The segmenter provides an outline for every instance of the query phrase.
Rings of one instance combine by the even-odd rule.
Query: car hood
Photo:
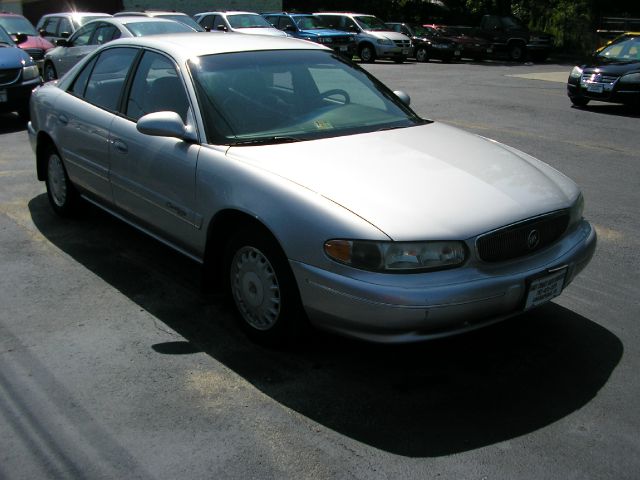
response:
[[[377,38],[385,38],[391,40],[409,40],[409,37],[403,34],[396,32],[392,31],[372,30],[366,30],[366,33],[374,36]]]
[[[608,60],[601,57],[594,57],[588,60],[583,69],[586,73],[595,73],[596,68],[599,73],[606,75],[619,76],[631,71],[640,70],[640,61],[636,60]]]
[[[329,199],[368,221],[394,240],[463,239],[527,218],[570,206],[580,193],[577,186],[566,177],[547,165],[521,152],[493,141],[438,123],[423,126],[304,142],[265,146],[230,147],[228,156],[290,180]]]
[[[332,29],[311,29],[307,30],[302,30],[300,32],[310,36],[317,37],[342,37],[350,35],[354,35],[345,32]]]
[[[20,48],[27,49],[33,49],[38,48],[42,49],[46,51],[53,48],[55,46],[50,42],[42,37],[36,36],[28,36],[28,38],[25,42],[20,44]]]
[[[282,31],[275,28],[262,27],[260,28],[235,28],[234,31],[238,33],[246,34],[263,35],[272,36],[285,37],[288,35]]]
[[[21,68],[26,65],[32,65],[33,63],[30,57],[26,52],[19,48],[9,45],[0,44],[0,70],[9,69]]]

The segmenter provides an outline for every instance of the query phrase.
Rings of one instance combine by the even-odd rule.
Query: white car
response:
[[[91,202],[206,266],[213,284],[225,289],[236,304],[240,324],[253,339],[274,343],[292,341],[308,321],[318,327],[376,342],[409,342],[465,332],[529,310],[556,297],[589,262],[596,247],[596,232],[583,217],[583,197],[575,183],[548,165],[516,149],[421,117],[410,109],[407,94],[392,91],[362,69],[320,44],[287,38],[229,35],[188,34],[119,39],[101,47],[60,80],[36,89],[32,96],[29,135],[36,157],[37,177],[45,182],[52,209],[60,215],[72,214],[81,198]]]
[[[220,31],[250,34],[286,37],[289,36],[285,32],[273,27],[264,17],[254,12],[238,11],[214,11],[198,13],[193,16],[197,23],[208,31]]]

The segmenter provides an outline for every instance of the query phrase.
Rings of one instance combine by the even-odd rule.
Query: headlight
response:
[[[378,39],[377,42],[378,44],[383,45],[393,45],[393,41],[392,41],[388,39]]]
[[[578,223],[583,218],[584,202],[584,198],[581,192],[578,197],[572,206],[570,210],[570,218],[569,225],[570,227]]]
[[[334,239],[326,242],[324,246],[325,253],[333,260],[359,269],[382,272],[412,272],[434,270],[453,267],[461,265],[466,259],[467,251],[465,243],[457,241],[398,242],[386,242]]]
[[[576,66],[571,70],[570,77],[575,79],[580,78],[583,72],[583,71],[580,67]]]
[[[625,75],[620,78],[620,83],[640,83],[640,73],[634,73],[626,75]]]
[[[24,81],[31,80],[39,77],[39,71],[37,67],[38,66],[33,65],[31,66],[27,66],[23,67],[22,77]]]

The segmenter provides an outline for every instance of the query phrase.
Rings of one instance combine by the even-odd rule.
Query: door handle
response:
[[[58,115],[58,120],[61,124],[66,125],[68,124],[69,120],[69,119],[66,115],[62,114]]]
[[[119,140],[114,140],[113,143],[114,146],[119,152],[124,153],[128,153],[128,147],[123,141]]]

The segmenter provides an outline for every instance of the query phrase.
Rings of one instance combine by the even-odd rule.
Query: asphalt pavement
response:
[[[59,220],[49,208],[43,184],[36,180],[34,158],[24,128],[12,114],[0,117],[0,479],[70,478],[371,479],[637,479],[640,471],[640,258],[640,135],[640,113],[618,105],[594,104],[585,109],[572,108],[563,86],[572,64],[517,65],[502,62],[402,64],[383,62],[365,67],[393,89],[407,91],[418,114],[512,145],[547,162],[579,183],[586,198],[585,216],[596,226],[600,240],[596,255],[585,271],[553,302],[512,320],[468,335],[410,346],[370,345],[323,334],[297,352],[279,352],[254,345],[239,332],[224,302],[203,290],[198,265],[90,206],[79,219]]]

